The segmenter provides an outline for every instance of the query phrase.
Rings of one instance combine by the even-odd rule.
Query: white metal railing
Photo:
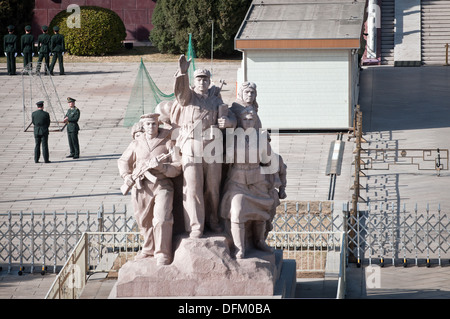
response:
[[[336,274],[338,277],[337,298],[344,298],[345,294],[346,280],[346,273],[345,268],[347,259],[346,254],[346,237],[345,232],[313,231],[315,232],[275,231],[271,231],[266,239],[269,246],[283,250],[283,258],[288,259],[294,259],[296,262],[296,270],[298,278],[305,273],[313,273]]]
[[[346,233],[342,232],[341,245],[345,249],[341,249],[339,259],[340,260],[339,265],[339,272],[336,299],[343,299],[345,298],[347,282],[346,268],[347,264],[347,237]]]
[[[0,213],[0,262],[4,261],[8,263],[8,274],[12,271],[13,264],[19,263],[19,276],[23,271],[25,265],[29,266],[29,271],[34,274],[36,266],[41,266],[41,273],[45,274],[46,266],[53,266],[53,273],[56,273],[56,268],[64,264],[72,250],[79,240],[83,232],[99,231],[126,232],[134,231],[134,216],[128,216],[126,206],[119,212],[113,204],[112,211],[104,211],[103,206],[96,212],[39,212]]]
[[[88,274],[101,271],[109,271],[109,269],[97,269],[90,267],[96,260],[100,260],[107,252],[123,252],[125,255],[125,261],[134,254],[130,252],[137,251],[141,245],[142,241],[141,237],[138,232],[84,232],[75,246],[66,262],[54,281],[45,298],[46,299],[75,299],[79,298],[87,282]]]

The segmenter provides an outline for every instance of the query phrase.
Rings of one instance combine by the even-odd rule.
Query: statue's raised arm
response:
[[[186,55],[181,55],[178,61],[178,69],[181,74],[186,74],[189,68],[191,61],[191,59],[187,60],[185,56]]]

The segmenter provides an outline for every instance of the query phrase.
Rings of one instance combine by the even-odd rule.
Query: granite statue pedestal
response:
[[[229,243],[226,237],[221,235],[212,235],[197,239],[191,239],[186,236],[179,236],[174,243],[175,250],[173,262],[169,265],[157,265],[155,258],[148,258],[128,262],[120,269],[117,282],[109,298],[148,298],[171,297],[212,297],[217,296],[250,297],[260,297],[275,298],[292,297],[295,290],[295,260],[283,260],[281,251],[270,253],[255,250],[251,250],[245,259],[235,259],[230,255]]]

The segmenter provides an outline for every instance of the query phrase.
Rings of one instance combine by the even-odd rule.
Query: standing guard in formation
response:
[[[50,43],[51,37],[48,33],[48,26],[44,25],[42,27],[42,32],[43,32],[38,38],[38,59],[36,71],[38,73],[40,73],[41,65],[42,61],[45,59],[46,68],[45,71],[47,75],[47,70],[51,69],[50,68],[49,55],[50,57]]]
[[[17,37],[14,33],[15,26],[11,25],[7,27],[8,31],[8,34],[4,36],[3,40],[5,57],[6,55],[7,59],[7,69],[8,75],[16,75],[16,67],[17,45]]]
[[[34,44],[34,37],[31,33],[31,25],[26,25],[25,30],[26,34],[22,35],[21,38],[21,53],[23,57],[23,65],[24,69],[30,63],[32,63],[32,59],[34,54],[33,52]]]
[[[52,61],[50,67],[50,74],[53,75],[54,65],[55,67],[56,61],[58,59],[60,75],[64,75],[63,56],[65,49],[64,36],[60,34],[59,33],[59,28],[60,27],[56,26],[53,29],[55,34],[51,37],[50,46],[51,52],[53,55]]]
[[[34,154],[34,159],[35,163],[39,163],[40,154],[40,148],[42,143],[42,150],[43,156],[45,163],[50,163],[49,158],[48,137],[49,133],[50,117],[49,113],[43,110],[44,108],[44,101],[40,101],[36,103],[38,110],[32,113],[32,122],[34,126],[35,147]]]
[[[75,159],[79,158],[79,152],[80,154],[78,136],[79,128],[78,121],[80,117],[80,111],[75,105],[75,99],[68,96],[67,101],[69,105],[69,108],[63,121],[65,123],[67,123],[67,130],[70,153],[67,157],[69,158],[72,157]]]

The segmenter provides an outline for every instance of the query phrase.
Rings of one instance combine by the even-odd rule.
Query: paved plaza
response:
[[[131,140],[130,130],[122,125],[130,95],[140,63],[69,63],[65,66],[67,75],[52,77],[65,110],[65,97],[70,96],[77,99],[77,107],[81,110],[80,127],[80,159],[67,159],[68,151],[67,132],[52,132],[49,137],[50,159],[53,163],[33,163],[34,139],[32,131],[24,132],[24,119],[22,109],[22,78],[6,76],[6,64],[0,64],[0,105],[3,111],[0,121],[0,213],[12,212],[97,211],[102,204],[107,211],[112,205],[119,206],[129,205],[129,198],[120,193],[121,180],[118,174],[117,160]],[[433,148],[450,149],[450,130],[448,121],[450,113],[450,68],[440,67],[405,68],[375,67],[364,69],[361,74],[360,102],[362,109],[365,136],[371,148],[380,148],[393,145],[399,148]],[[294,201],[327,201],[330,179],[325,173],[331,141],[336,140],[337,133],[305,133],[284,133],[273,137],[279,143],[279,151],[288,166],[288,199]],[[442,171],[439,178],[434,171],[419,171],[413,166],[370,172],[361,181],[364,188],[360,195],[377,205],[393,202],[410,205],[441,204],[444,213],[450,208],[449,170]],[[379,285],[370,285],[371,273],[367,273],[367,268],[349,267],[348,298],[436,298],[449,297],[450,287],[449,267],[447,262],[444,267],[411,267],[407,268],[387,267],[381,269]],[[43,298],[55,277],[55,274],[25,274],[21,276],[6,273],[5,263],[0,274],[0,298]],[[334,200],[339,201],[351,201],[351,194],[354,143],[344,134],[345,147],[341,175],[337,177]],[[225,79],[228,84],[222,91],[223,100],[230,104],[236,97],[236,72],[240,65],[238,61],[214,63],[214,82]],[[145,63],[149,73],[162,92],[171,94],[176,63]],[[299,284],[298,296],[315,296],[334,297],[325,294],[328,290],[326,281],[311,279]],[[113,281],[93,278],[85,295],[91,298],[106,298]],[[198,62],[197,67],[209,67]]]

